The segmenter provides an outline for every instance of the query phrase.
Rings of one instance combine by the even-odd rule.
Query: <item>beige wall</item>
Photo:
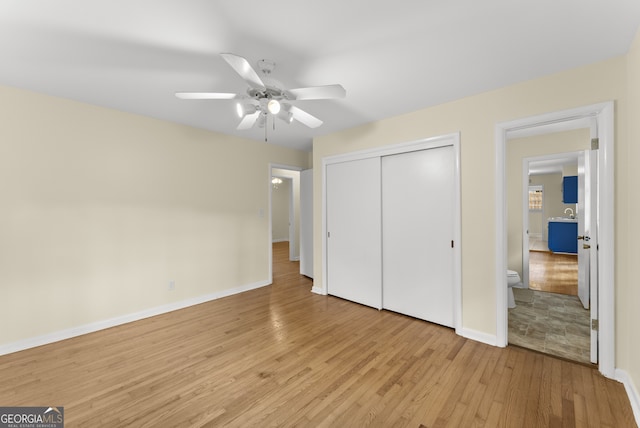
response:
[[[640,272],[640,228],[638,228],[638,219],[640,211],[640,167],[640,32],[639,30],[628,56],[628,97],[629,101],[628,118],[628,145],[621,155],[627,159],[629,167],[626,175],[617,178],[627,183],[628,193],[619,195],[618,206],[629,213],[625,222],[621,221],[616,224],[618,231],[617,235],[624,234],[628,237],[624,251],[626,255],[625,260],[619,261],[618,266],[620,270],[624,270],[616,284],[616,303],[617,307],[616,328],[618,343],[618,351],[617,360],[620,367],[627,371],[634,381],[636,388],[640,388],[640,334],[637,329],[640,324]]]
[[[534,229],[534,225],[530,224],[533,216],[536,222],[535,228],[542,236],[544,240],[548,239],[546,231],[547,225],[547,219],[552,216],[561,216],[564,208],[564,204],[562,204],[562,175],[559,173],[555,174],[547,174],[531,176],[529,183],[531,185],[539,185],[543,186],[543,212],[529,213],[529,220],[530,221],[529,228],[530,234]],[[508,213],[510,219],[512,213],[509,209],[516,201],[512,201],[508,200]],[[513,233],[522,235],[522,228],[520,231],[509,231],[510,234]],[[516,270],[521,273],[519,267],[516,269],[509,265],[509,269]],[[522,198],[522,192],[519,192],[519,197]],[[509,254],[513,251],[509,246]],[[559,210],[560,214],[550,214],[558,212]],[[518,211],[522,212],[522,208]],[[519,248],[517,252],[520,253]]]
[[[517,271],[522,276],[522,233],[523,227],[522,162],[523,158],[534,157],[552,154],[574,152],[590,148],[590,130],[585,128],[577,130],[513,139],[509,139],[506,145],[507,209],[507,228],[508,268]],[[562,204],[562,174],[558,173],[550,177],[531,177],[532,184],[544,184],[544,198],[543,231],[546,227],[546,218],[554,216],[563,216],[565,208],[570,207],[575,210],[577,204]]]
[[[0,332],[0,346],[7,344],[226,290],[268,282],[268,204],[269,162],[308,168],[308,153],[241,139],[130,114],[0,86],[0,192],[2,199],[0,230],[0,311],[4,325]],[[175,280],[175,290],[168,291],[168,283]]]
[[[626,100],[626,56],[586,66],[395,117],[318,138],[314,142],[314,265],[315,283],[319,286],[323,281],[322,250],[322,157],[456,132],[461,132],[462,277],[462,328],[490,335],[496,335],[495,220],[495,125],[500,122],[612,100],[616,103],[616,200],[620,202],[620,194],[626,198],[629,188],[626,178],[627,170],[626,154],[628,142],[626,134],[627,113]],[[618,282],[627,283],[625,251],[627,247],[626,233],[619,226],[616,230],[616,275]],[[626,213],[617,201],[617,224],[626,224]]]
[[[544,234],[543,225],[543,213],[540,211],[529,211],[529,236],[532,238],[547,240]]]

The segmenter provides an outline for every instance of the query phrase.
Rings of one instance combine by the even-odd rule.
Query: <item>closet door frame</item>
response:
[[[454,327],[458,335],[462,325],[462,298],[461,275],[461,224],[460,161],[460,132],[438,136],[423,139],[342,154],[323,157],[322,162],[322,240],[322,283],[320,287],[314,286],[315,293],[326,295],[328,288],[327,280],[328,276],[327,249],[327,166],[334,163],[386,156],[441,147],[452,146],[454,150],[454,210],[453,214],[454,234],[454,271],[453,275],[454,313]]]

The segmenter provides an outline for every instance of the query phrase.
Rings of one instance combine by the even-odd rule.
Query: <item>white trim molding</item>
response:
[[[496,326],[497,346],[507,346],[508,317],[507,306],[507,281],[505,273],[507,269],[506,190],[506,147],[508,136],[526,130],[540,134],[547,133],[551,128],[555,132],[566,126],[570,129],[578,124],[588,123],[585,119],[596,118],[600,145],[598,152],[598,193],[599,197],[598,220],[599,270],[598,274],[599,326],[599,371],[608,378],[614,378],[615,365],[614,256],[614,127],[614,102],[607,102],[588,106],[545,114],[496,124],[495,131],[496,168],[495,172],[496,252],[495,264],[496,282]]]
[[[456,329],[456,333],[468,339],[483,343],[492,346],[496,346],[496,336],[494,335],[466,328],[461,328],[457,330]]]
[[[4,355],[64,340],[132,322],[178,310],[248,291],[270,285],[271,283],[267,281],[262,281],[213,293],[143,310],[138,312],[124,315],[109,319],[78,326],[63,330],[54,332],[39,336],[21,340],[0,346],[0,355]]]
[[[316,286],[314,285],[311,290],[311,292],[320,295],[327,295],[327,292],[321,287]]]
[[[630,401],[635,420],[637,425],[640,426],[640,395],[632,379],[627,372],[621,369],[615,369],[615,379],[624,384],[624,386]]]

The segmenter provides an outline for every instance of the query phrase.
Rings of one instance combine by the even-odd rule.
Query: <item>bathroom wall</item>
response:
[[[544,239],[543,228],[543,211],[531,211],[530,209],[528,218],[529,222],[529,235],[531,239]],[[543,203],[543,210],[544,208],[544,201]]]
[[[564,209],[569,206],[575,206],[562,203],[562,173],[556,173],[550,174],[534,175],[529,177],[530,181],[530,185],[542,185],[544,189],[543,194],[543,211],[540,215],[541,225],[541,230],[544,240],[548,240],[547,220],[549,217],[564,216]],[[521,272],[521,266],[516,269],[511,266],[509,268]],[[531,223],[528,228],[531,232]]]

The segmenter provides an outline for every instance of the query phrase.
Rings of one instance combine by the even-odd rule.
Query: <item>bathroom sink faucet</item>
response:
[[[575,216],[572,208],[566,208],[564,211],[565,215],[567,212],[568,211],[570,211],[570,213],[569,217],[573,219],[574,217],[575,219]]]

